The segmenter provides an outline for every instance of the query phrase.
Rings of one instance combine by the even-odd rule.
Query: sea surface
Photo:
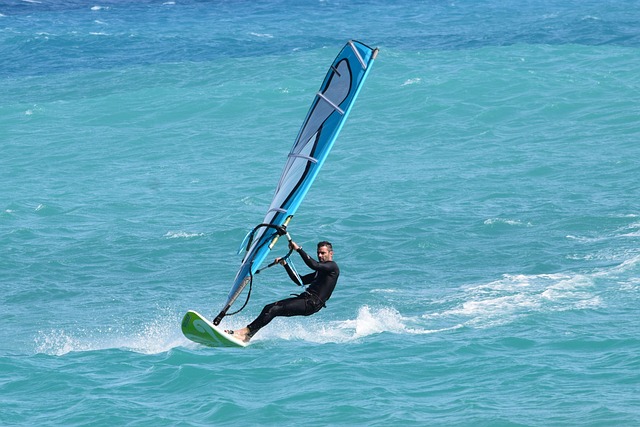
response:
[[[640,8],[635,0],[384,1],[1,0],[0,9],[0,426],[640,426]],[[187,341],[180,332],[180,319],[189,308],[213,317],[221,309],[241,260],[235,253],[246,232],[262,221],[289,150],[331,61],[349,38],[380,48],[378,59],[323,170],[288,229],[296,241],[309,250],[320,240],[331,240],[343,274],[326,309],[313,316],[274,320],[245,349],[209,348]],[[241,313],[224,319],[223,328],[240,328],[253,319],[264,305],[298,291],[279,266],[257,276],[249,304]],[[286,253],[286,244],[278,243],[273,257]]]

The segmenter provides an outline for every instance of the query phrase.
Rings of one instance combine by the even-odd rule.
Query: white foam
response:
[[[640,265],[640,255],[632,255],[631,257],[626,259],[619,264],[615,266],[598,272],[595,275],[600,277],[605,276],[615,276],[633,269]]]
[[[71,331],[67,329],[56,329],[45,332],[39,332],[35,339],[35,352],[59,356],[72,352],[78,352],[97,351],[111,349],[121,349],[146,354],[154,354],[166,352],[173,348],[180,346],[188,346],[191,342],[184,338],[180,330],[179,316],[172,315],[159,317],[140,324],[138,330],[133,331],[118,327],[97,328],[95,329],[79,328]],[[130,324],[127,328],[131,328]]]
[[[618,237],[640,237],[640,222],[634,222],[618,230],[619,234]]]
[[[360,308],[358,315],[355,321],[355,336],[360,337],[387,332],[403,333],[406,329],[404,320],[398,311],[393,308],[380,308],[372,311],[368,305]]]
[[[168,239],[185,238],[187,239],[197,237],[201,237],[205,235],[204,233],[191,233],[183,231],[169,231],[163,236]]]
[[[427,313],[422,316],[423,319],[452,323],[458,322],[466,326],[487,327],[510,323],[518,318],[538,313],[602,307],[603,301],[595,292],[594,275],[576,274],[559,274],[521,275],[504,275],[501,279],[484,284],[463,287],[460,294],[451,296],[453,303],[449,309],[434,313]]]
[[[420,78],[410,78],[412,79],[408,79],[401,85],[404,86],[411,85],[421,83],[422,79]]]
[[[573,235],[567,235],[566,238],[569,239],[587,243],[592,242],[599,242],[623,238],[633,238],[640,237],[640,222],[636,221],[621,227],[609,234],[592,237],[579,236]],[[633,214],[625,214],[621,215],[615,215],[614,218],[637,218],[637,215]]]
[[[522,221],[518,220],[509,219],[501,218],[491,218],[484,221],[484,224],[487,225],[503,224],[515,226],[523,226],[530,227],[533,225],[529,222],[523,223]]]
[[[250,35],[261,38],[273,38],[275,37],[271,34],[266,33],[262,33],[250,32]]]
[[[287,340],[297,340],[318,343],[343,343],[356,342],[364,338],[384,333],[420,335],[441,332],[459,328],[460,323],[450,327],[435,329],[425,329],[418,326],[411,326],[419,320],[402,316],[399,311],[392,307],[386,307],[372,308],[365,305],[358,310],[357,316],[353,319],[331,321],[327,322],[316,318],[298,318],[276,319],[255,337],[254,341],[282,339]]]

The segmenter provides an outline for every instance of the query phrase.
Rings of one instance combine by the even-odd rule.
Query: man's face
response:
[[[321,262],[332,261],[333,251],[330,251],[327,246],[322,246],[318,248],[317,252],[318,260]]]

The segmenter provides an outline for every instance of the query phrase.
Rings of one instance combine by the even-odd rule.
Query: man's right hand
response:
[[[289,243],[289,248],[295,251],[297,251],[301,248],[297,243],[292,240]]]

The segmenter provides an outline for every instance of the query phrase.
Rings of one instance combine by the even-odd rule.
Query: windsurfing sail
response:
[[[270,206],[262,223],[257,226],[248,234],[243,243],[246,251],[223,309],[213,321],[217,326],[244,289],[253,279],[260,266],[281,235],[285,234],[285,228],[297,210],[316,177],[335,141],[355,101],[379,51],[357,41],[348,41],[331,65],[321,86],[315,97],[289,154]]]

